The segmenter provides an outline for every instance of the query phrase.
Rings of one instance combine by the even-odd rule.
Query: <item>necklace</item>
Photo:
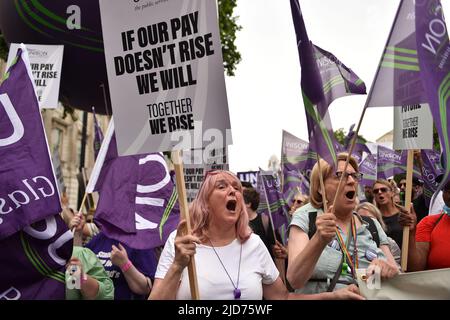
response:
[[[232,284],[234,288],[233,292],[235,300],[236,299],[240,299],[241,295],[241,290],[238,288],[239,284],[240,271],[242,252],[242,242],[241,244],[239,261],[239,265],[237,281],[236,286],[234,283],[230,275],[224,265],[218,254],[215,249],[210,239],[208,238],[210,244],[215,254],[219,260],[228,277]]]

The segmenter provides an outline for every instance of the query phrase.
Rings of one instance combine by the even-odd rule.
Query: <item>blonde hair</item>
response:
[[[373,183],[372,190],[374,189],[375,184],[382,184],[388,187],[389,191],[394,193],[392,195],[390,198],[392,202],[394,202],[394,198],[396,190],[394,189],[394,185],[390,182],[388,180],[382,179],[378,179]],[[377,208],[378,208],[378,204],[376,201],[375,193],[374,195],[373,193],[374,198],[373,198]]]
[[[360,204],[356,207],[356,212],[359,212],[360,208],[361,209],[368,211],[372,216],[374,218],[379,222],[384,231],[386,231],[386,226],[383,220],[381,211],[373,204],[369,202],[365,202]]]
[[[310,193],[309,200],[312,206],[317,209],[323,208],[323,199],[320,193],[320,175],[322,175],[324,181],[331,175],[335,168],[322,159],[319,159],[320,163],[320,173],[318,163],[315,164],[312,170],[310,178]],[[339,153],[337,156],[337,164],[341,161],[346,161],[349,157],[349,164],[357,173],[359,170],[358,165],[356,159],[353,157],[348,155],[348,153]]]
[[[211,214],[208,209],[208,204],[209,198],[215,187],[216,183],[220,177],[226,176],[232,179],[233,181],[238,183],[238,189],[241,194],[242,192],[242,185],[239,179],[231,172],[222,170],[218,170],[210,173],[207,173],[195,199],[190,203],[189,210],[191,216],[191,220],[193,233],[201,239],[204,239],[206,235],[206,230],[209,226]],[[243,243],[249,238],[252,232],[251,228],[249,226],[249,221],[243,196],[241,198],[241,212],[239,213],[239,217],[236,223],[236,233],[239,240]]]

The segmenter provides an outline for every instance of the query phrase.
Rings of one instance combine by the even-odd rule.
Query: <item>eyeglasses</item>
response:
[[[371,191],[375,194],[378,194],[379,192],[384,193],[388,192],[389,189],[385,187],[380,188],[374,189]]]
[[[401,183],[400,182],[399,187],[405,186],[406,188],[406,183]]]
[[[358,182],[362,180],[363,174],[361,173],[356,172],[352,173],[345,172],[344,178],[348,178],[350,175],[355,181],[359,181]],[[342,179],[341,178],[344,173],[343,171],[337,171],[336,173],[335,171],[335,175],[338,179]]]

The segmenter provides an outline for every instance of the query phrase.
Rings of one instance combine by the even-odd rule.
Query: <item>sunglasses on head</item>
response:
[[[374,194],[378,194],[379,192],[384,193],[388,192],[390,190],[386,187],[381,187],[383,188],[379,188],[373,189],[372,193],[373,192]]]

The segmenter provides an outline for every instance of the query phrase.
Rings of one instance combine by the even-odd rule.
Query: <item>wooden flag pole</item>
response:
[[[413,166],[414,150],[410,149],[412,150],[408,150],[407,159],[407,170],[406,181],[405,208],[409,213],[411,206],[412,186]],[[403,272],[406,272],[407,268],[408,251],[409,243],[409,227],[403,227],[403,237],[401,255],[401,267]]]
[[[191,228],[190,217],[186,193],[185,182],[183,170],[183,164],[181,155],[179,150],[174,150],[176,151],[172,151],[172,161],[174,165],[175,174],[176,178],[176,186],[178,195],[178,199],[180,207],[180,211],[181,219],[186,219],[186,234],[190,234],[192,230]],[[190,286],[191,296],[193,300],[200,300],[198,285],[194,255],[190,260],[188,266],[188,270],[189,280]]]
[[[323,204],[324,212],[327,212],[328,211],[328,207],[327,203],[325,187],[324,186],[324,182],[321,170],[320,159],[320,158],[317,152],[316,154],[317,162],[318,165],[319,175],[320,188],[322,192],[322,200]],[[334,211],[333,212],[334,214]]]
[[[73,246],[76,246],[81,247],[82,245],[82,229],[81,232],[75,232],[75,228],[72,229],[72,230],[74,238],[73,239]],[[78,214],[82,213],[82,209],[87,198],[87,193],[85,192],[81,202],[78,212],[77,210],[77,214]]]

